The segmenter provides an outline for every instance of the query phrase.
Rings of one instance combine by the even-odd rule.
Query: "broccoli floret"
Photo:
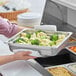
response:
[[[34,45],[39,45],[39,40],[37,39],[33,40],[31,40],[31,44]]]
[[[31,38],[31,34],[27,33],[29,34],[26,34],[26,36],[29,40]]]
[[[55,41],[59,40],[58,39],[58,34],[52,34],[54,35],[50,36],[50,40]]]
[[[57,42],[54,41],[50,42],[50,46],[56,45],[56,43]]]
[[[26,42],[25,41],[23,38],[19,38],[15,40],[14,43],[18,43],[22,41],[22,42]]]

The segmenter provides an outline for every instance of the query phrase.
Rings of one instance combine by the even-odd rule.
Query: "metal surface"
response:
[[[66,31],[70,31],[75,33],[75,38],[76,36],[76,26],[71,25],[65,22],[69,22],[67,20],[68,16],[67,11],[67,7],[63,6],[59,4],[57,6],[56,2],[54,5],[51,1],[52,0],[46,0],[46,3],[45,8],[43,13],[42,22],[44,24],[52,25],[56,25],[57,27],[58,32],[59,31],[63,31],[61,30]],[[64,17],[63,19],[61,15],[65,16]],[[56,0],[56,1],[57,1],[58,0]],[[57,8],[58,8],[58,9],[57,10]],[[61,9],[60,10],[60,8],[61,8]]]
[[[46,70],[38,63],[35,61],[28,61],[28,65],[29,64],[35,69],[39,72],[44,76],[54,76],[51,74]]]
[[[74,42],[67,42],[67,45],[64,47],[67,47],[76,46],[76,41],[72,41]]]

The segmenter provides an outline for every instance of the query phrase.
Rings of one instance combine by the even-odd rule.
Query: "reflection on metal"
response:
[[[28,61],[28,65],[29,64],[35,69],[39,72],[44,76],[53,76],[53,75],[43,68],[40,64],[35,61],[35,62]]]
[[[52,1],[51,0],[47,0],[46,5],[45,5],[44,13],[43,14],[42,22],[43,24],[56,25],[57,26],[57,29],[58,31],[70,31],[76,33],[76,27],[74,27],[74,26],[70,25],[68,23],[66,23],[67,22],[67,8],[61,5],[59,5],[55,3],[55,4],[52,3]],[[61,11],[56,10],[56,7]],[[54,11],[55,16],[54,15],[52,15]],[[56,7],[54,6],[53,5],[56,5]],[[61,14],[58,13],[61,12]],[[55,14],[57,12],[57,14]],[[63,17],[63,19],[61,19]],[[62,17],[61,16],[62,15]],[[50,2],[49,2],[50,1]],[[53,5],[52,4],[53,4]],[[59,15],[58,14],[59,14]],[[64,16],[64,17],[63,16]],[[58,17],[59,17],[59,18]]]

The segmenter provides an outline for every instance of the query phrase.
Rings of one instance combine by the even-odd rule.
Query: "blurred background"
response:
[[[66,2],[63,2],[63,0],[56,0],[58,1],[54,0],[8,0],[8,2],[9,3],[4,4],[6,5],[0,6],[0,13],[9,12],[10,11],[14,11],[26,9],[28,8],[30,12],[36,12],[41,14],[42,18],[42,23],[45,24],[50,24],[57,25],[58,30],[66,30],[66,32],[68,28],[69,31],[73,31],[76,32],[75,30],[76,28],[76,8],[75,3],[76,1],[74,0],[73,1],[69,0],[68,1],[64,0]],[[24,11],[17,14],[17,15],[24,12],[28,12],[26,11]],[[1,1],[7,1],[7,0],[0,0]],[[2,16],[4,16],[3,14]],[[62,2],[59,2],[60,1]],[[64,29],[61,29],[62,28]]]

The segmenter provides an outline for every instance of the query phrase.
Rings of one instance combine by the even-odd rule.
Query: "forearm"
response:
[[[14,58],[14,53],[13,55],[1,56],[0,57],[0,65],[2,65],[16,60],[15,56]]]
[[[25,60],[37,58],[37,57],[29,55],[32,53],[29,51],[24,52],[26,51],[21,51],[23,52],[18,52],[14,54],[5,56],[0,56],[0,65],[2,65],[13,61],[20,60]]]
[[[23,29],[23,27],[16,25],[18,24],[12,23],[8,20],[4,20],[6,19],[0,17],[0,34],[2,34],[6,36],[7,37],[11,37]]]
[[[13,23],[9,22],[11,21],[5,20],[5,19],[0,17],[0,34],[2,34],[9,38],[11,37],[25,28],[29,28],[28,27],[18,26],[17,24]]]

